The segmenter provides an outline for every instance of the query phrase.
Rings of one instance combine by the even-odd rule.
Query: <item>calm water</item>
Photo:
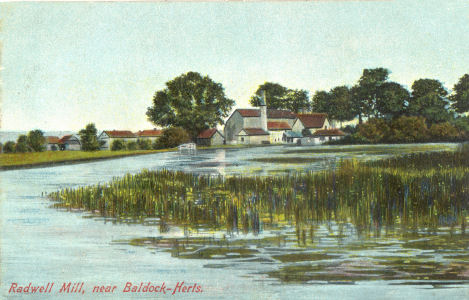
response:
[[[360,239],[351,227],[339,227],[335,224],[318,224],[313,230],[299,235],[294,226],[282,224],[277,228],[266,228],[258,235],[241,233],[223,238],[224,232],[206,231],[203,227],[197,232],[171,227],[162,232],[159,226],[107,222],[98,218],[90,218],[83,212],[70,213],[50,208],[50,202],[40,194],[64,188],[106,182],[114,177],[147,169],[163,168],[208,174],[230,174],[261,175],[329,168],[340,158],[374,159],[388,155],[410,152],[454,148],[454,145],[394,145],[390,146],[354,147],[315,147],[313,152],[304,152],[304,147],[277,147],[200,151],[194,156],[167,153],[48,168],[1,172],[1,297],[14,298],[8,291],[12,283],[40,285],[55,282],[52,294],[46,297],[86,299],[104,297],[111,299],[156,297],[152,294],[139,293],[131,295],[122,293],[126,282],[161,284],[173,288],[178,281],[202,286],[203,293],[176,294],[183,298],[283,299],[287,298],[308,299],[399,299],[406,297],[413,299],[444,298],[463,299],[469,298],[469,283],[459,280],[434,280],[431,275],[436,272],[467,265],[469,251],[465,239],[447,237],[457,233],[444,228],[439,234],[428,236],[424,234],[397,238],[392,234]],[[85,295],[57,294],[62,282],[84,282]],[[116,291],[110,295],[91,294],[94,285],[117,285]],[[183,252],[175,253],[168,245],[177,238],[188,240]],[[285,159],[280,163],[261,162],[263,158],[274,159],[300,157],[312,161],[300,164]],[[231,244],[230,252],[213,252],[224,240]],[[405,273],[421,273],[421,280],[408,280]],[[16,298],[45,298],[38,294]],[[193,241],[192,237],[202,237],[208,241]],[[156,295],[167,298],[172,295]],[[458,271],[465,276],[464,269]],[[356,280],[343,280],[351,277]],[[424,247],[429,244],[436,247]]]

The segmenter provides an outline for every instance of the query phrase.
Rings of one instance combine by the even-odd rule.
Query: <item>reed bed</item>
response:
[[[130,218],[158,217],[165,223],[194,226],[200,224],[215,228],[225,228],[229,231],[257,232],[266,224],[274,224],[287,221],[296,224],[298,232],[315,223],[331,221],[339,223],[352,223],[359,233],[372,230],[379,230],[384,226],[398,225],[402,228],[434,230],[441,226],[460,227],[461,231],[465,231],[469,202],[469,147],[465,146],[458,151],[427,153],[391,158],[380,161],[363,163],[352,160],[342,161],[336,170],[331,170],[264,177],[252,177],[236,176],[232,177],[208,176],[165,170],[143,172],[118,178],[107,184],[60,190],[50,194],[50,198],[56,202],[55,206],[71,209],[84,209],[105,217]]]

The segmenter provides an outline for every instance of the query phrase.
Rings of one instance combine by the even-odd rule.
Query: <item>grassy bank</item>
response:
[[[106,217],[125,218],[157,217],[172,223],[190,226],[202,224],[216,228],[225,228],[229,231],[259,231],[263,224],[274,224],[285,221],[294,223],[300,231],[317,222],[334,221],[338,223],[353,223],[358,233],[397,225],[402,228],[434,230],[440,226],[457,226],[464,232],[469,207],[469,147],[461,147],[458,151],[450,152],[412,154],[404,157],[388,159],[373,163],[360,163],[352,160],[342,162],[337,170],[264,177],[210,177],[170,171],[147,171],[134,175],[127,175],[108,184],[62,190],[50,195],[58,207],[85,209]]]
[[[129,156],[148,154],[162,152],[171,151],[175,149],[167,149],[163,150],[146,150],[124,151],[110,151],[106,150],[89,152],[83,151],[55,151],[33,152],[22,153],[0,154],[0,170],[5,170],[19,168],[23,168],[39,166],[48,166],[58,164],[90,161],[104,159],[108,159]]]

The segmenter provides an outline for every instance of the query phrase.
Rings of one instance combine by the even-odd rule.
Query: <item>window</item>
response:
[[[241,142],[244,142],[244,137],[241,137]]]

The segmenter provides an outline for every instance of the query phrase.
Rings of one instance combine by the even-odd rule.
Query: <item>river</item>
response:
[[[352,282],[329,282],[309,281],[305,283],[287,283],[267,274],[279,267],[275,264],[262,262],[246,264],[240,263],[226,264],[215,268],[214,259],[177,259],[167,251],[157,251],[149,247],[141,247],[116,241],[162,236],[158,226],[106,222],[98,218],[90,218],[86,212],[68,212],[52,208],[50,200],[40,195],[60,189],[107,182],[114,177],[137,172],[143,169],[159,169],[164,168],[204,174],[219,174],[223,175],[244,174],[262,175],[316,169],[329,168],[340,158],[355,157],[362,159],[373,159],[393,154],[420,151],[450,149],[455,145],[409,145],[373,146],[366,150],[359,148],[355,151],[339,151],[351,147],[315,147],[326,151],[314,155],[302,151],[307,148],[279,146],[260,148],[203,150],[192,156],[171,152],[64,166],[0,172],[1,200],[0,204],[1,222],[1,294],[3,298],[41,299],[46,298],[85,299],[106,298],[113,299],[171,297],[171,290],[166,295],[150,293],[123,293],[126,282],[160,285],[164,282],[167,287],[174,288],[179,281],[189,286],[195,284],[201,287],[202,293],[179,293],[172,297],[206,299],[337,299],[429,299],[434,298],[465,299],[469,298],[469,286],[468,282],[437,284],[433,281],[427,284],[420,282],[401,284],[397,281],[383,280],[360,280]],[[51,294],[20,294],[8,293],[13,283],[20,285],[46,285],[50,282],[55,283]],[[62,283],[84,282],[84,294],[58,293]],[[302,157],[311,158],[311,162],[300,164],[287,162],[269,163],[261,159]],[[100,285],[116,285],[115,293],[92,293],[93,287]],[[171,228],[164,236],[183,237],[185,233],[182,228]],[[331,241],[324,239],[320,245],[331,247]],[[241,234],[238,238],[260,238]],[[215,259],[220,264],[227,259]],[[285,233],[291,232],[291,228],[284,228]],[[365,251],[361,255],[375,255]]]

